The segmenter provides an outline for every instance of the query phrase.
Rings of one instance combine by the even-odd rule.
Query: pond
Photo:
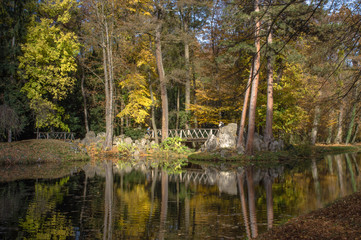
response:
[[[179,164],[163,164],[160,168],[157,161],[130,161],[117,164],[106,162],[96,164],[84,163],[80,165],[54,166],[39,165],[19,168],[9,167],[0,171],[0,239],[179,239],[245,239],[254,237],[272,227],[281,224],[291,218],[322,207],[338,198],[348,195],[360,189],[361,181],[359,170],[361,155],[355,154],[327,156],[321,161],[311,160],[295,167],[285,166],[274,168],[240,167],[223,164],[219,166],[193,164],[189,163],[181,168]]]

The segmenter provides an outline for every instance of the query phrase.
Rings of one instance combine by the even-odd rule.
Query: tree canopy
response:
[[[0,6],[1,64],[0,105],[14,113],[1,123],[2,140],[29,138],[34,129],[75,131],[79,137],[84,136],[87,131],[106,132],[107,149],[111,146],[113,136],[121,134],[127,128],[160,128],[165,132],[170,128],[216,127],[219,123],[244,122],[244,132],[266,134],[270,141],[274,138],[280,138],[291,144],[305,142],[351,142],[359,140],[360,106],[359,86],[360,74],[360,0],[349,1],[239,0],[196,1],[192,0],[116,1],[28,0],[24,1],[2,1]],[[9,119],[16,119],[9,124]]]

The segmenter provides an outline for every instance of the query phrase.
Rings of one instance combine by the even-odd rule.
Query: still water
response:
[[[180,169],[179,162],[159,165],[157,161],[132,161],[116,164],[105,162],[96,164],[84,163],[77,166],[52,166],[48,165],[17,168],[9,167],[0,171],[0,239],[188,239],[245,239],[254,237],[272,227],[280,224],[291,218],[321,207],[334,200],[360,190],[361,180],[359,169],[361,162],[361,155],[353,154],[331,155],[320,161],[311,160],[301,166],[283,166],[274,168],[240,167],[224,164],[219,166],[187,164]]]

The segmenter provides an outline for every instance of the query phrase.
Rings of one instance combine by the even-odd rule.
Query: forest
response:
[[[348,144],[360,140],[360,63],[361,13],[360,0],[146,0],[1,0],[0,11],[0,141],[11,141],[34,138],[36,131],[67,131],[76,133],[77,138],[84,137],[88,131],[105,132],[105,147],[111,147],[113,137],[122,134],[128,129],[162,129],[162,139],[167,137],[168,129],[215,128],[221,120],[224,124],[237,123],[239,127],[239,144],[245,144],[247,152],[252,152],[252,141],[255,133],[262,135],[267,143],[276,138],[291,144],[309,143]]]

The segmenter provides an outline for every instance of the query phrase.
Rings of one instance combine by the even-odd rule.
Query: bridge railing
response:
[[[35,132],[36,136],[36,139],[52,139],[65,140],[63,141],[70,140],[75,140],[74,135],[74,133],[70,132]]]
[[[179,137],[190,141],[197,140],[206,140],[210,134],[214,134],[215,136],[218,132],[218,129],[210,128],[198,128],[196,129],[172,129],[168,130],[168,136],[171,137]],[[151,138],[155,138],[155,134],[154,130],[150,130],[150,134]],[[161,130],[157,130],[157,133],[159,137],[163,136]]]

